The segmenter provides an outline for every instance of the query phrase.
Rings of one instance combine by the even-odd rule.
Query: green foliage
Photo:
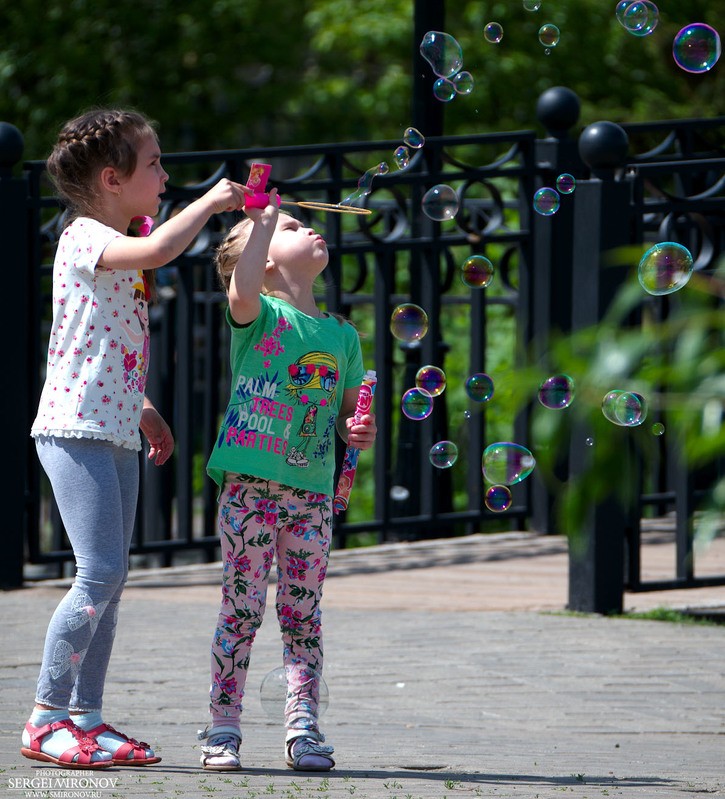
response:
[[[18,126],[25,138],[27,159],[45,158],[61,123],[92,105],[136,106],[158,121],[166,152],[395,138],[411,123],[413,82],[420,79],[432,88],[434,77],[413,39],[414,0],[307,0],[271,6],[262,0],[187,0],[181,5],[165,0],[26,0],[21,4],[5,3],[0,15],[0,119]],[[639,38],[627,33],[614,17],[614,0],[544,0],[540,12],[527,12],[519,0],[446,3],[445,28],[463,47],[464,65],[477,83],[471,95],[457,97],[443,109],[447,135],[536,128],[536,100],[543,90],[556,85],[567,85],[579,95],[582,105],[581,126],[602,118],[618,122],[724,114],[725,74],[721,63],[705,75],[689,75],[675,66],[671,53],[673,35],[686,23],[703,20],[722,32],[725,25],[723,8],[706,0],[661,0],[660,23],[650,36]],[[537,37],[538,27],[551,21],[561,29],[560,43],[547,56]],[[491,45],[483,38],[484,25],[496,19],[505,32],[501,44]]]
[[[722,424],[725,389],[725,320],[717,302],[723,298],[724,261],[713,276],[694,274],[687,286],[668,298],[655,298],[642,291],[633,268],[600,324],[550,341],[546,365],[518,371],[511,378],[520,384],[519,403],[523,402],[525,388],[551,374],[566,373],[575,380],[576,400],[565,411],[551,411],[537,404],[532,410],[531,443],[537,458],[537,472],[560,498],[559,515],[562,531],[575,538],[589,509],[611,495],[624,504],[635,501],[639,475],[652,475],[664,446],[672,444],[690,470],[705,469],[725,451],[725,429]],[[613,389],[637,392],[645,398],[648,407],[646,420],[639,426],[620,427],[607,420],[601,410],[603,397]],[[722,532],[722,522],[725,509],[725,478],[718,477],[695,519],[695,537],[703,544]],[[557,478],[557,461],[561,452],[569,453],[578,446],[582,468],[564,482]],[[634,267],[643,251],[628,247],[618,257],[638,255],[632,261]],[[653,435],[653,422],[665,423],[663,436]],[[640,465],[624,454],[632,451]]]

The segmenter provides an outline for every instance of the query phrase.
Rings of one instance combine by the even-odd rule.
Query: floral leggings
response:
[[[331,527],[331,499],[328,495],[309,492],[247,475],[227,473],[220,498],[218,517],[223,563],[222,602],[212,643],[210,705],[212,728],[238,726],[253,641],[264,616],[268,580],[275,553],[277,560],[276,608],[283,642],[283,659],[288,687],[285,711],[285,724],[288,729],[317,729],[320,676],[323,662],[320,603],[329,554]]]

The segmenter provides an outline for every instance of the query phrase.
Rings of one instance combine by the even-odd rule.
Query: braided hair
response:
[[[93,215],[93,211],[97,209],[98,195],[96,180],[103,168],[110,166],[115,167],[122,176],[130,176],[137,164],[137,151],[142,140],[151,135],[156,137],[155,124],[139,112],[111,109],[96,109],[87,112],[67,122],[60,131],[57,142],[46,162],[48,172],[61,199],[69,211],[69,221],[80,215]]]
[[[127,110],[98,108],[90,110],[64,124],[58,135],[57,141],[46,162],[46,168],[60,199],[67,208],[65,226],[81,215],[95,217],[101,197],[96,180],[103,169],[109,166],[113,167],[123,176],[130,176],[136,168],[138,150],[142,141],[149,136],[156,137],[155,123],[139,112]],[[144,270],[150,285],[152,299],[155,294],[155,284],[153,270]]]

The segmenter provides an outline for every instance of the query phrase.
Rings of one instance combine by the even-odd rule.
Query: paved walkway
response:
[[[325,589],[326,680],[331,698],[322,725],[335,747],[339,766],[329,774],[304,775],[284,768],[281,719],[268,717],[258,692],[264,677],[282,664],[278,635],[271,613],[257,637],[249,679],[244,721],[243,772],[213,775],[199,769],[196,730],[205,723],[209,639],[217,610],[219,565],[132,573],[124,599],[106,695],[106,718],[118,727],[152,743],[164,760],[155,767],[80,773],[43,768],[19,756],[19,732],[29,713],[46,624],[68,581],[57,581],[1,594],[0,659],[0,788],[6,796],[191,797],[240,797],[414,799],[472,796],[554,799],[565,795],[578,799],[725,796],[725,626],[678,624],[567,613],[567,561],[565,541],[516,533],[334,552]],[[626,595],[626,610],[659,607],[725,609],[725,587],[706,589]],[[665,536],[652,528],[643,557],[645,578],[670,575],[674,556]],[[725,541],[720,539],[698,560],[704,573],[725,573]],[[94,792],[82,779],[99,779]],[[33,795],[22,787],[46,786]]]

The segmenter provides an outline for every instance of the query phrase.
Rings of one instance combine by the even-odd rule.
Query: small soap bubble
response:
[[[497,22],[489,22],[484,29],[484,37],[487,42],[497,44],[501,42],[503,37],[503,27]]]
[[[491,511],[496,512],[501,512],[509,509],[512,503],[512,495],[510,489],[505,485],[492,485],[486,491],[484,497],[485,506]]]
[[[288,684],[284,666],[272,670],[263,678],[260,688],[260,701],[263,709],[270,720],[278,722],[283,720],[288,688]],[[326,711],[329,705],[329,687],[322,676],[313,671],[313,675],[317,676],[319,684],[319,696],[318,712],[321,717]]]
[[[433,85],[433,93],[434,97],[442,102],[450,102],[456,97],[456,88],[453,80],[446,78],[438,78]]]
[[[395,502],[402,502],[407,500],[410,496],[410,492],[408,488],[404,486],[396,485],[391,487],[390,492],[390,499]]]
[[[614,413],[620,426],[629,427],[639,426],[644,422],[647,416],[648,406],[646,399],[641,395],[635,392],[623,392],[620,396],[616,398],[613,405],[614,409]]]
[[[605,395],[602,401],[602,412],[606,419],[616,425],[624,427],[634,427],[640,425],[645,421],[648,410],[648,404],[646,400],[641,394],[619,390],[612,390]]]
[[[480,254],[476,254],[468,257],[462,264],[460,276],[463,283],[470,288],[485,288],[491,284],[494,276],[494,267],[491,261],[486,257]]]
[[[548,23],[540,27],[538,33],[538,37],[541,44],[547,48],[555,47],[559,43],[560,31],[558,27],[550,23]]]
[[[409,166],[410,160],[410,154],[408,148],[402,145],[395,149],[393,155],[394,161],[399,170],[404,170]]]
[[[547,186],[536,191],[533,201],[533,207],[536,212],[544,216],[550,216],[554,214],[559,210],[560,204],[560,194],[554,189]]]
[[[653,435],[658,437],[663,435],[665,431],[665,427],[663,423],[657,422],[652,425],[651,431]]]
[[[425,139],[422,133],[413,127],[409,127],[404,131],[403,140],[406,145],[414,149],[419,149],[423,147],[425,143]]]
[[[404,415],[409,419],[416,421],[422,420],[430,416],[433,410],[434,399],[425,389],[413,388],[405,392],[401,400],[401,409]]]
[[[638,279],[644,290],[653,295],[664,295],[672,293],[684,287],[688,282],[693,272],[694,263],[693,258],[689,250],[680,244],[673,242],[662,242],[655,245],[645,252],[638,265]]]
[[[721,54],[721,41],[718,32],[710,26],[704,23],[692,23],[682,28],[675,36],[673,42],[673,57],[677,65],[685,71],[697,74],[709,71],[719,59]]]
[[[428,31],[424,36],[420,45],[420,53],[427,60],[435,74],[443,78],[451,77],[460,71],[463,66],[463,60],[462,49],[454,37],[444,32],[436,31]]]
[[[465,71],[461,71],[451,79],[456,93],[463,95],[468,95],[473,91],[474,85],[474,80],[470,72]]]
[[[520,482],[530,475],[537,463],[532,454],[526,447],[510,442],[497,442],[486,447],[482,457],[482,469],[484,477],[489,483],[497,485],[512,485]]]
[[[541,0],[523,0],[523,6],[525,10],[530,11],[538,11],[541,6]]]
[[[576,187],[576,181],[573,175],[566,173],[561,173],[556,180],[556,188],[560,194],[569,194],[573,193]]]
[[[640,37],[646,36],[652,33],[657,26],[659,19],[659,11],[656,5],[649,0],[637,0],[637,2],[630,2],[624,10],[622,14],[621,22],[627,31],[633,35]]]
[[[458,448],[456,444],[449,440],[443,440],[434,444],[431,448],[429,454],[429,458],[432,465],[436,468],[443,469],[452,467],[456,462],[458,455]]]
[[[446,376],[443,370],[433,365],[424,365],[417,371],[415,379],[416,387],[426,390],[431,396],[436,397],[443,393],[446,387]]]
[[[594,444],[594,439],[591,437],[587,437],[585,441],[585,445],[589,447],[592,447]]]
[[[411,342],[420,340],[425,336],[428,330],[428,317],[425,311],[418,305],[411,303],[404,303],[397,306],[393,311],[391,316],[390,327],[391,332],[396,339],[406,342]]]
[[[425,193],[422,199],[421,207],[426,216],[435,221],[442,221],[452,219],[458,213],[459,207],[459,199],[454,189],[446,184],[439,184],[434,186]]]
[[[573,401],[575,392],[573,379],[569,376],[565,374],[558,374],[550,377],[543,381],[538,392],[538,399],[541,405],[549,409],[563,409],[569,407]]]
[[[493,381],[489,375],[485,373],[474,373],[465,381],[465,390],[468,397],[475,402],[481,403],[489,401],[492,397],[494,393],[494,385]]]

